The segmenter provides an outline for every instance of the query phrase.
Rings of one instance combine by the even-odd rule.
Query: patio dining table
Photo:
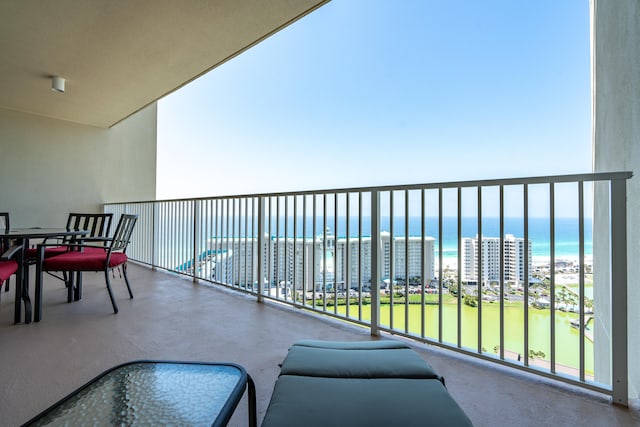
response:
[[[32,318],[32,306],[29,294],[29,265],[26,261],[24,253],[24,249],[29,248],[30,241],[36,239],[40,240],[45,239],[61,239],[71,237],[81,237],[88,234],[88,230],[69,230],[65,228],[46,228],[35,227],[31,228],[16,228],[0,232],[0,238],[7,238],[18,241],[18,244],[22,245],[23,249],[20,253],[20,264],[22,267],[22,281],[17,281],[15,288],[14,317],[14,323],[20,323],[21,319],[22,303],[25,308],[24,319],[24,323],[30,323]]]

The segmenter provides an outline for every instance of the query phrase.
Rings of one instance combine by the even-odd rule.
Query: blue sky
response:
[[[159,102],[158,125],[158,198],[175,198],[499,178],[591,172],[589,0],[385,0],[335,0]]]

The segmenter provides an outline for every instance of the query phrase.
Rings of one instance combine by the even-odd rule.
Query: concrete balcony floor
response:
[[[139,359],[234,362],[244,366],[256,383],[259,423],[264,416],[279,369],[279,365],[293,341],[305,338],[333,340],[373,340],[367,329],[315,316],[270,302],[259,304],[254,297],[210,286],[194,285],[189,279],[131,264],[129,272],[135,299],[129,300],[123,280],[118,278],[112,281],[120,312],[114,316],[101,273],[85,273],[83,301],[66,304],[66,290],[60,281],[45,276],[44,313],[41,323],[13,325],[13,286],[10,293],[3,292],[0,308],[0,385],[4,391],[0,403],[0,426],[19,425],[100,373],[117,364]],[[640,426],[640,413],[635,409],[622,408],[610,404],[608,398],[559,383],[473,359],[447,350],[417,344],[413,347],[440,373],[445,376],[448,389],[476,426]],[[247,426],[246,396],[235,413],[230,425]],[[402,411],[402,407],[390,407],[389,411]]]

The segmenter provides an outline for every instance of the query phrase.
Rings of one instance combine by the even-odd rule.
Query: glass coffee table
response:
[[[24,424],[31,426],[60,425],[179,425],[184,426],[199,425],[225,426],[248,387],[249,426],[256,427],[256,404],[255,385],[242,366],[230,363],[206,363],[163,361],[135,361],[116,366],[103,373]]]

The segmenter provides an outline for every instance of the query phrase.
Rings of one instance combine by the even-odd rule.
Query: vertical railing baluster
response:
[[[443,189],[438,187],[438,244],[439,262],[438,269],[439,267],[438,287],[439,293],[438,316],[438,342],[443,343],[443,276],[444,271],[443,266],[443,245],[444,247],[443,238]],[[450,283],[449,282],[448,287],[450,293]]]
[[[176,250],[171,252],[171,256],[167,257],[169,263],[168,267],[172,270],[176,270],[176,266],[180,265],[178,259],[181,254],[181,250],[179,246],[178,237],[178,206],[177,202],[170,202],[168,207],[169,207],[171,214],[171,219],[169,225],[169,245],[166,250],[169,251],[169,248],[176,248]]]
[[[362,293],[363,282],[362,271],[362,264],[363,260],[362,253],[362,233],[363,229],[362,224],[363,209],[362,202],[362,194],[361,190],[358,194],[358,258],[358,314],[358,319],[362,322],[362,304],[363,300]]]
[[[505,268],[505,235],[504,212],[505,207],[504,204],[504,186],[500,184],[499,193],[499,207],[500,211],[499,215],[500,241],[500,273],[499,275],[500,285],[499,327],[500,331],[499,346],[499,356],[500,360],[504,360],[504,352],[505,336],[504,332],[505,312],[504,308],[505,290],[505,276],[504,272]]]
[[[152,224],[151,222],[152,240],[151,248],[152,254],[152,269],[155,270],[159,262],[159,255],[158,251],[159,245],[159,218],[158,220],[159,212],[159,207],[157,202],[151,202],[152,214]]]
[[[550,261],[549,265],[550,287],[550,353],[550,372],[556,374],[556,327],[555,323],[556,319],[555,313],[556,307],[555,269],[555,187],[553,182],[551,182],[549,192],[550,190],[549,202],[550,200],[550,223],[549,227],[550,239]]]
[[[209,280],[211,276],[212,263],[211,258],[211,247],[212,225],[212,199],[207,199],[203,201],[205,208],[206,213],[204,218],[205,230],[203,237],[204,237],[204,249],[206,253],[205,258],[206,261],[205,266],[205,271],[203,277],[205,280]]]
[[[226,226],[225,227],[227,217],[225,213],[226,212],[227,200],[223,198],[224,199],[220,199],[219,223],[219,227],[220,255],[220,265],[218,279],[219,282],[225,284],[226,282],[227,268],[228,253],[227,249]]]
[[[181,201],[180,204],[180,215],[179,219],[180,241],[180,245],[182,252],[180,259],[181,262],[187,262],[191,259],[190,254],[191,251],[189,243],[189,237],[191,234],[190,230],[191,226],[191,222],[189,220],[189,201]]]
[[[215,263],[215,252],[213,247],[215,243],[214,236],[214,215],[215,199],[208,199],[207,204],[208,208],[208,212],[207,239],[206,249],[209,251],[209,258],[208,266],[209,266],[206,277],[207,280],[211,281],[213,276]]]
[[[266,209],[266,220],[268,225],[267,246],[268,257],[267,266],[267,293],[271,298],[273,281],[275,281],[275,266],[276,262],[275,255],[275,251],[277,251],[277,246],[274,246],[273,223],[273,200],[275,196],[270,196],[268,199],[268,209]]]
[[[247,290],[249,286],[249,231],[249,207],[250,201],[254,198],[246,198],[245,200],[244,229],[244,286]]]
[[[193,257],[192,280],[194,283],[198,283],[197,276],[198,262],[197,257],[199,240],[198,236],[199,230],[199,214],[200,216],[199,208],[199,204],[197,200],[192,201],[193,228],[193,232],[192,236],[193,240]]]
[[[523,247],[524,255],[524,278],[523,276],[524,284],[524,354],[524,365],[529,367],[529,267],[528,263],[529,249],[529,232],[528,209],[529,200],[528,195],[528,184],[524,184],[523,194],[524,213],[523,211],[524,221],[524,249]]]
[[[239,227],[240,198],[232,198],[232,233],[231,240],[233,256],[232,265],[233,265],[232,276],[230,285],[237,286],[239,281],[239,265],[240,259],[239,242],[237,238],[236,231],[240,229],[236,227],[236,223]]]
[[[584,277],[584,191],[584,181],[578,181],[578,206],[579,210],[578,214],[579,242],[579,308],[579,353],[580,357],[579,366],[579,375],[580,381],[585,381],[585,313],[584,306],[585,302]]]
[[[463,290],[462,281],[462,188],[458,186],[457,191],[457,268],[457,285],[458,289],[457,296],[457,346],[458,348],[462,347],[462,294]]]
[[[302,288],[302,302],[303,306],[307,305],[308,271],[308,252],[306,235],[307,231],[307,195],[303,195],[302,202],[303,202],[302,231],[302,258],[303,262],[302,269],[302,281],[303,279]]]
[[[242,263],[242,242],[241,238],[242,232],[242,198],[235,198],[236,209],[234,211],[234,235],[233,242],[234,252],[238,252],[233,258],[238,260],[235,263],[233,285],[235,287],[240,287],[242,270],[241,271]]]
[[[178,245],[177,235],[178,233],[177,220],[178,222],[177,213],[177,202],[168,202],[167,208],[170,213],[170,219],[167,224],[167,240],[168,245],[166,249],[167,253],[167,267],[174,271],[175,271],[177,265],[177,258],[180,253],[180,248],[176,245]],[[172,251],[168,248],[176,248]]]
[[[200,234],[202,258],[201,262],[203,267],[202,266],[200,278],[207,280],[210,275],[210,271],[211,262],[210,264],[209,241],[211,232],[210,231],[210,199],[204,199],[200,201],[204,213],[201,216],[201,222],[203,230]]]
[[[178,215],[176,219],[176,238],[179,246],[179,254],[176,261],[179,265],[189,260],[185,258],[186,252],[185,248],[184,229],[184,202],[176,202],[176,208]],[[188,270],[186,270],[182,273],[188,274]]]
[[[322,285],[323,293],[322,291],[323,301],[323,311],[326,311],[327,306],[326,305],[327,283],[327,279],[326,275],[327,271],[327,258],[326,254],[327,250],[327,209],[327,200],[326,193],[323,193],[323,205],[322,222],[323,226],[322,229],[322,252],[321,256],[322,262]]]
[[[225,223],[226,231],[227,259],[225,264],[226,266],[225,284],[227,285],[232,284],[233,280],[234,268],[234,264],[233,266],[235,256],[232,237],[233,231],[233,209],[234,199],[228,198],[226,202],[226,225]]]
[[[277,195],[276,200],[276,215],[275,213],[276,221],[275,250],[274,259],[274,271],[276,290],[276,299],[280,299],[280,284],[281,280],[280,275],[281,251],[280,242],[281,242],[280,229],[280,201],[281,197]]]
[[[216,215],[215,229],[216,237],[216,265],[215,280],[219,283],[224,283],[222,276],[223,272],[224,258],[227,255],[224,251],[224,241],[222,237],[224,234],[222,219],[224,218],[224,199],[216,199],[216,209],[215,207]]]
[[[230,246],[230,210],[231,200],[228,198],[224,200],[223,225],[223,233],[225,249],[224,272],[222,279],[223,284],[228,284],[230,280],[229,281],[231,266],[230,268],[231,252],[232,250]]]
[[[171,265],[177,251],[170,251],[169,248],[176,248],[173,244],[174,242],[173,224],[175,220],[174,210],[172,201],[164,204],[164,209],[166,217],[163,223],[164,244],[163,251],[163,265],[172,271],[175,271],[175,265]]]
[[[345,212],[346,218],[345,229],[346,237],[345,235],[344,264],[344,271],[343,275],[347,294],[346,317],[350,318],[351,286],[351,258],[350,235],[350,194],[348,191],[345,196],[346,197],[345,202],[346,203]]]
[[[312,307],[316,307],[316,250],[317,218],[317,206],[316,195],[312,195],[312,247],[311,251],[312,265],[312,284],[313,288],[312,299]]]
[[[380,299],[381,261],[380,217],[380,196],[378,191],[372,191],[371,194],[371,335],[375,336],[379,335],[380,321]],[[392,313],[392,307],[390,312]]]
[[[238,257],[236,252],[235,241],[235,235],[236,227],[235,229],[236,218],[235,214],[236,208],[236,204],[237,200],[235,197],[229,199],[229,207],[230,205],[228,228],[229,232],[228,239],[228,243],[230,248],[231,258],[229,265],[230,265],[230,271],[228,276],[227,285],[233,286],[235,284],[236,270],[236,260]]]
[[[238,287],[240,274],[240,246],[238,237],[240,233],[240,221],[241,203],[241,199],[237,197],[234,197],[232,207],[232,239],[233,263],[232,261],[233,269],[232,280],[230,285],[234,287]]]
[[[179,260],[181,262],[188,262],[190,259],[190,248],[188,236],[191,234],[190,231],[191,224],[188,218],[189,214],[188,209],[188,201],[180,201],[179,206],[180,215],[178,221],[180,246],[182,251],[181,256]]]
[[[195,218],[195,201],[184,201],[185,210],[184,227],[185,249],[187,257],[192,260],[195,259],[195,252],[194,247],[195,233],[194,226],[195,224],[193,218]],[[194,262],[191,274],[192,278],[195,278],[195,274],[196,266]]]
[[[257,222],[259,217],[258,208],[256,205],[260,200],[256,197],[252,197],[251,220],[252,251],[251,252],[252,265],[250,279],[251,291],[256,293],[257,289],[254,289],[254,282],[257,282],[260,275],[258,265],[258,261],[260,257],[259,244],[259,239],[258,226]]]
[[[426,208],[425,189],[421,189],[420,193],[421,197],[421,211],[420,215],[421,223],[421,235],[420,233],[421,241],[420,249],[421,267],[420,273],[421,279],[421,296],[420,300],[421,310],[421,337],[425,339],[426,333],[426,318],[425,313],[426,309],[425,302],[425,296],[427,276],[426,267],[427,269],[425,241],[426,235]]]
[[[227,266],[227,273],[225,279],[225,284],[229,285],[233,285],[233,277],[235,273],[234,263],[236,258],[235,251],[233,244],[234,226],[234,219],[235,199],[230,197],[227,201],[227,213],[226,232],[227,252],[231,258],[227,260],[226,264]]]
[[[158,265],[164,268],[168,268],[167,249],[169,243],[168,240],[168,229],[169,213],[168,204],[165,202],[158,204],[159,214],[158,222],[157,226],[159,235],[158,246]]]
[[[169,202],[169,208],[171,212],[171,220],[169,226],[169,247],[167,248],[167,252],[172,247],[177,249],[175,251],[171,251],[171,256],[168,256],[169,266],[174,271],[179,264],[179,258],[181,255],[181,249],[179,245],[178,235],[179,231],[178,224],[178,202]]]
[[[288,250],[289,242],[289,232],[288,227],[289,219],[288,204],[289,196],[284,196],[284,261],[284,293],[285,291],[284,299],[286,300],[288,295],[289,289],[289,268],[288,270],[289,262]]]
[[[395,220],[394,197],[394,190],[389,191],[390,209],[389,217],[390,225],[389,248],[389,287],[388,289],[390,298],[389,317],[389,326],[392,331],[394,328],[394,316],[393,314],[395,310],[394,303],[395,303],[394,296],[395,261],[395,239],[394,224]],[[381,279],[384,274],[384,261],[380,261],[382,266],[382,273]],[[372,236],[372,250],[373,252],[374,241]],[[380,259],[384,259],[382,255]],[[380,242],[381,246],[382,242]]]
[[[293,269],[292,292],[292,300],[294,307],[298,302],[297,296],[298,282],[298,226],[298,196],[293,196],[293,261]]]
[[[211,278],[215,281],[219,281],[219,275],[221,264],[221,257],[220,236],[219,219],[220,199],[214,199],[214,231],[213,231],[215,238],[213,248],[214,246],[214,270]]]
[[[163,204],[159,202],[154,202],[154,222],[153,226],[154,238],[154,254],[155,260],[153,268],[162,267],[162,252],[161,250],[163,242],[162,226],[163,222]]]
[[[404,306],[405,316],[405,333],[409,333],[409,191],[405,189],[405,210],[404,214],[405,220],[405,252],[404,256],[405,260],[404,264],[405,270],[405,302]]]
[[[154,232],[158,234],[156,234],[155,243],[156,260],[155,267],[163,267],[163,253],[162,248],[165,244],[164,239],[164,222],[166,215],[164,211],[164,204],[160,202],[154,203],[156,214],[154,218]]]
[[[333,268],[334,298],[334,314],[338,314],[338,277],[338,233],[338,208],[339,202],[338,193],[334,193],[334,230],[333,234],[334,238],[333,243],[333,254],[332,258]],[[343,280],[343,288],[345,286]]]
[[[228,265],[228,259],[229,255],[228,250],[228,239],[226,231],[226,226],[228,219],[227,213],[228,201],[227,199],[221,199],[221,210],[220,227],[221,249],[221,268],[220,275],[219,279],[221,283],[225,284],[227,283]]]
[[[477,352],[482,354],[482,282],[484,278],[483,275],[483,250],[484,242],[482,228],[482,186],[477,186],[477,217],[478,240],[478,258],[477,263],[478,267],[477,282]]]
[[[180,240],[180,206],[179,202],[171,202],[171,208],[173,213],[173,217],[171,227],[171,241],[172,247],[176,247],[177,249],[171,258],[170,268],[175,269],[177,265],[181,265],[182,249],[182,243]],[[184,270],[180,272],[184,275]]]
[[[264,220],[265,222],[265,197],[258,197],[257,240],[257,248],[258,252],[257,257],[257,302],[263,302],[263,291],[262,289],[265,278],[264,270],[265,246],[265,237],[264,233],[265,227]]]

